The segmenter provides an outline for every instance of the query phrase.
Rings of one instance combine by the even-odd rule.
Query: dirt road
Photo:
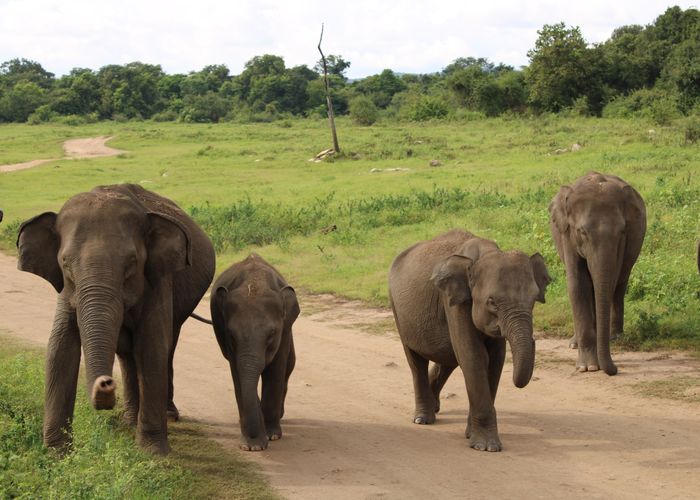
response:
[[[106,146],[106,142],[113,137],[109,136],[101,136],[99,137],[75,139],[68,140],[63,143],[64,159],[73,159],[92,158],[118,155],[124,151]],[[0,172],[9,172],[31,168],[53,161],[58,159],[40,159],[16,164],[4,165],[0,165]]]
[[[511,365],[507,363],[497,401],[503,453],[476,452],[468,448],[464,435],[467,400],[463,382],[457,370],[443,392],[442,411],[433,427],[411,424],[413,401],[410,373],[395,334],[364,332],[386,328],[390,314],[328,297],[303,297],[302,312],[294,330],[298,361],[290,382],[282,440],[272,443],[266,452],[242,454],[258,463],[276,488],[286,497],[307,499],[348,498],[605,498],[628,499],[653,498],[697,498],[700,491],[700,404],[642,397],[632,388],[635,383],[671,376],[700,377],[700,362],[678,353],[631,353],[615,355],[621,373],[614,378],[598,373],[578,374],[573,371],[575,356],[563,340],[538,340],[538,362],[532,382],[520,391],[511,384]],[[209,435],[236,450],[239,432],[230,372],[208,327],[192,320],[185,325],[176,356],[176,401],[184,417],[202,421]],[[34,275],[15,271],[16,259],[0,254],[0,330],[45,346],[56,296],[50,285]],[[208,303],[202,302],[197,311],[208,317]]]

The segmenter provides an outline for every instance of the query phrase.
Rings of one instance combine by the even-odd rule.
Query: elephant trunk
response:
[[[84,280],[87,284],[78,287],[76,310],[81,342],[85,356],[87,386],[91,399],[92,404],[95,409],[112,409],[116,402],[116,383],[112,377],[113,366],[119,334],[123,317],[123,307],[121,298],[112,287],[105,285],[105,281],[94,277]]]
[[[607,375],[614,375],[617,373],[617,366],[613,363],[610,351],[610,328],[612,288],[616,280],[612,273],[612,269],[604,268],[592,274],[595,299],[596,336],[597,354],[598,361],[600,368],[604,370]]]
[[[525,311],[521,311],[506,313],[504,316],[502,331],[510,345],[513,359],[513,382],[516,387],[521,388],[525,387],[529,382],[533,373],[535,357],[535,342],[533,338],[533,334],[532,315]]]
[[[266,434],[260,401],[258,393],[258,385],[264,366],[264,357],[250,355],[239,355],[236,362],[237,366],[237,372],[240,388],[239,416],[243,433],[249,438],[254,439]]]

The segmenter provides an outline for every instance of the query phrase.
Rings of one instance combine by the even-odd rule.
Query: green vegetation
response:
[[[536,327],[555,335],[571,335],[572,323],[564,272],[551,240],[546,207],[560,186],[593,169],[622,176],[638,189],[647,203],[648,229],[642,253],[632,275],[627,298],[625,347],[645,348],[668,346],[700,349],[700,283],[695,266],[695,243],[700,231],[700,149],[686,138],[698,125],[690,119],[677,119],[664,128],[643,120],[580,118],[546,115],[529,119],[496,118],[394,125],[357,126],[342,116],[338,123],[344,153],[317,164],[307,160],[329,143],[326,121],[321,118],[257,124],[100,123],[80,127],[8,125],[1,127],[6,140],[0,153],[0,164],[35,158],[32,150],[53,151],[63,138],[115,134],[114,146],[129,151],[118,157],[77,161],[59,160],[33,169],[0,175],[0,198],[6,219],[2,227],[2,245],[11,251],[20,221],[44,210],[57,210],[69,196],[103,183],[136,182],[170,197],[187,209],[211,236],[217,248],[219,270],[255,250],[275,264],[295,286],[313,292],[328,292],[387,306],[386,272],[394,256],[411,244],[457,226],[497,241],[502,248],[542,253],[555,280],[548,290],[547,304],[536,306]],[[581,144],[581,150],[570,151],[574,143]],[[321,231],[335,224],[338,230]],[[429,166],[435,158],[442,166]]]
[[[220,445],[205,438],[199,426],[186,422],[171,425],[171,444],[174,452],[166,459],[155,458],[137,449],[134,443],[133,430],[119,423],[118,410],[98,413],[91,409],[83,390],[79,391],[74,423],[74,446],[64,458],[43,447],[41,440],[41,421],[43,410],[43,357],[41,352],[14,344],[10,337],[2,336],[0,341],[0,498],[69,498],[74,499],[163,498],[277,498],[264,481],[252,468]]]
[[[700,100],[700,12],[695,8],[670,7],[648,26],[630,25],[616,29],[608,41],[590,46],[578,27],[567,27],[563,22],[543,26],[533,48],[528,51],[529,66],[518,69],[477,57],[459,57],[440,72],[428,74],[396,74],[391,68],[352,82],[344,75],[351,63],[338,55],[327,56],[331,92],[336,115],[350,114],[360,124],[371,125],[379,118],[415,121],[464,116],[465,111],[487,116],[553,112],[615,117],[636,116],[649,117],[662,125],[681,115],[698,115]],[[35,61],[15,59],[0,64],[0,122],[28,122],[34,124],[50,121],[71,124],[91,123],[98,120],[152,119],[156,121],[211,122],[265,122],[297,116],[311,117],[325,114],[325,96],[320,63],[311,69],[304,65],[287,68],[282,57],[267,54],[249,59],[240,75],[232,75],[225,65],[210,65],[188,74],[165,74],[161,66],[134,62],[123,65],[108,65],[96,70],[75,67],[69,74],[56,78]]]

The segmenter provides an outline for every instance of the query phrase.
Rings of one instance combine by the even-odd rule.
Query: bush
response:
[[[678,105],[678,96],[657,88],[653,89],[640,89],[626,96],[618,96],[605,106],[602,112],[602,116],[608,118],[644,118],[651,119],[659,124],[664,125],[681,116]]]
[[[51,109],[50,105],[41,105],[28,117],[27,122],[28,124],[33,125],[50,122],[58,115]]]
[[[694,144],[700,141],[700,116],[691,116],[686,120],[685,125],[685,144]]]
[[[178,117],[178,113],[173,110],[166,110],[159,113],[154,114],[151,119],[156,122],[164,122],[177,121]]]
[[[350,115],[354,122],[360,125],[370,126],[375,123],[378,117],[378,109],[372,100],[368,96],[361,95],[351,100],[349,104]]]

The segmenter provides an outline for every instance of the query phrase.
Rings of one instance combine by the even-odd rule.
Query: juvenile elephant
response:
[[[535,350],[533,335],[532,312],[535,301],[544,302],[545,288],[551,280],[542,257],[537,253],[529,257],[518,251],[502,252],[495,243],[461,230],[452,230],[431,240],[418,243],[404,251],[394,260],[389,273],[389,296],[397,327],[413,377],[415,397],[414,424],[432,424],[439,409],[439,393],[453,370],[458,366],[462,369],[469,399],[469,414],[466,436],[475,450],[501,451],[494,402],[505,358],[506,338],[510,344],[513,355],[513,382],[519,389],[527,385],[533,373]],[[428,375],[428,361],[433,361],[434,365]]]
[[[609,375],[617,374],[617,368],[611,358],[609,345],[611,336],[623,333],[624,298],[631,270],[640,253],[646,229],[646,214],[644,202],[638,192],[619,177],[591,172],[576,180],[571,186],[562,186],[549,207],[551,218],[551,231],[558,253],[566,269],[568,292],[572,306],[575,333],[570,343],[572,348],[578,348],[577,369],[582,372],[602,369]]]
[[[244,260],[234,264],[221,274],[212,287],[211,302],[211,315],[215,334],[223,355],[229,362],[239,414],[241,433],[240,448],[247,451],[259,451],[267,448],[268,440],[276,440],[282,437],[280,421],[284,413],[284,405],[289,377],[295,365],[295,353],[292,334],[292,326],[300,311],[295,292],[276,269],[256,254],[252,254]],[[258,382],[262,375],[262,404],[258,394]]]
[[[87,387],[95,409],[112,409],[116,403],[115,382],[112,377],[115,352],[119,358],[124,382],[124,416],[129,423],[137,425],[137,442],[153,452],[164,454],[169,451],[167,436],[167,415],[177,418],[177,409],[173,403],[172,361],[181,326],[196,306],[213,278],[215,263],[214,249],[208,237],[174,202],[136,185],[124,184],[98,187],[70,198],[58,213],[46,212],[23,223],[18,234],[19,269],[37,274],[51,283],[59,294],[53,327],[47,351],[43,438],[46,445],[59,448],[68,443],[72,420],[82,345],[85,356]]]

